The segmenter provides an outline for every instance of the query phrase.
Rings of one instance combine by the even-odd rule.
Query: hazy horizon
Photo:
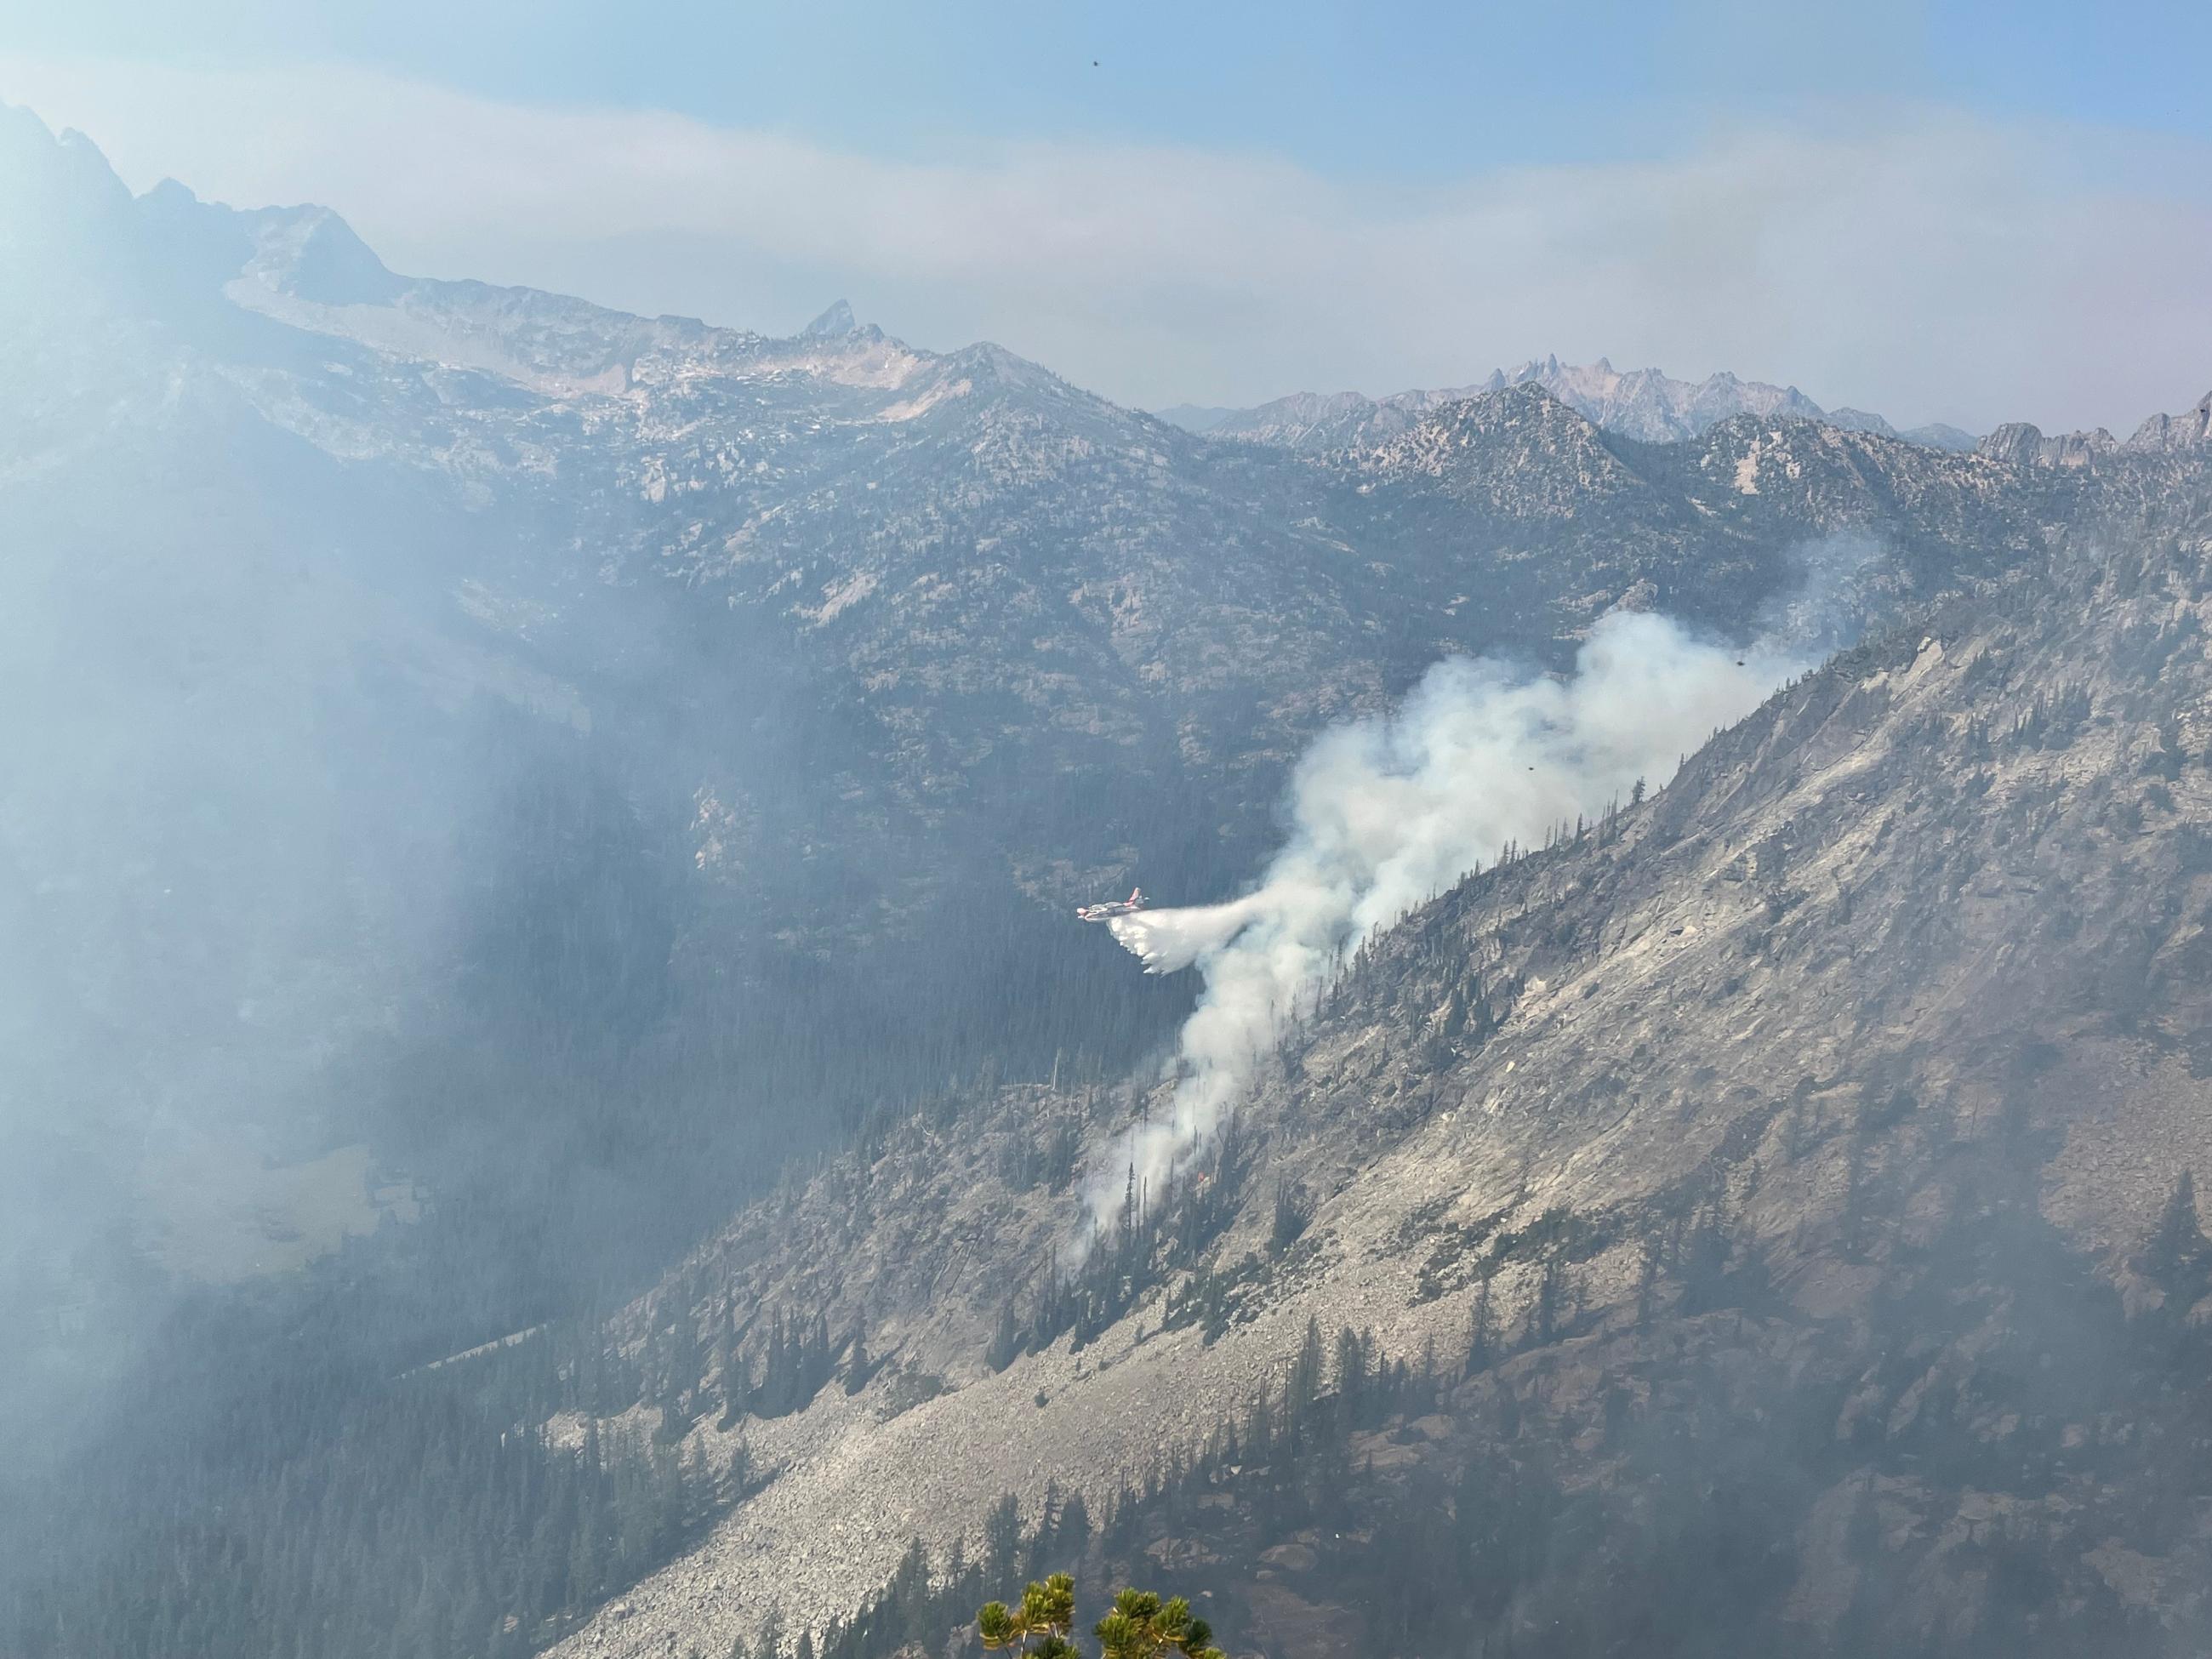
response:
[[[367,37],[212,29],[198,51],[159,51],[160,31],[52,23],[21,47],[0,36],[0,98],[88,135],[136,191],[173,176],[204,198],[245,207],[312,201],[337,210],[396,271],[568,292],[622,310],[787,334],[840,295],[896,336],[937,349],[992,339],[1126,405],[1249,405],[1296,392],[1383,393],[1456,384],[1547,354],[1698,379],[1722,369],[1915,424],[2113,428],[2192,403],[2212,380],[2212,324],[2195,283],[2212,250],[2212,131],[2141,92],[2059,97],[2049,84],[2057,39],[2001,87],[1974,84],[1921,19],[1910,73],[1881,65],[1897,18],[1822,38],[1753,28],[1721,5],[1710,27],[1742,37],[1702,71],[1679,22],[1650,66],[1592,43],[1588,88],[1556,81],[1553,106],[1488,88],[1575,45],[1554,26],[1492,46],[1463,41],[1466,93],[1363,108],[1355,94],[1284,110],[1251,64],[1223,54],[1216,23],[1154,62],[1129,38],[1081,59],[1064,30],[992,39],[1003,60],[915,87],[887,58],[923,49],[898,31],[829,33],[844,80],[814,67],[811,113],[740,87],[717,100],[681,75],[658,100],[627,36],[592,35],[605,75],[541,72],[527,52],[495,76],[466,52],[380,52]],[[1279,72],[1295,86],[1323,46],[1293,31]],[[1763,77],[1759,96],[1711,88],[1731,62]],[[900,133],[859,107],[873,98],[909,111]],[[935,53],[988,31],[956,18]],[[762,20],[763,50],[793,25]]]

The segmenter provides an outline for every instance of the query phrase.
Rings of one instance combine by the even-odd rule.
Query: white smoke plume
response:
[[[1102,1221],[1121,1200],[1132,1167],[1138,1182],[1158,1192],[1182,1156],[1203,1142],[1245,1089],[1285,1019],[1312,997],[1352,945],[1516,845],[1539,843],[1549,830],[1626,800],[1639,778],[1655,790],[1716,730],[1747,715],[1778,684],[1808,665],[1802,650],[1770,643],[1743,649],[1697,640],[1664,616],[1616,612],[1597,623],[1569,676],[1531,675],[1494,659],[1452,659],[1434,666],[1394,713],[1339,726],[1318,739],[1296,769],[1290,793],[1291,836],[1254,892],[1224,904],[1139,912],[1112,921],[1113,935],[1156,974],[1196,966],[1206,986],[1178,1042],[1176,1086],[1166,1120],[1135,1128],[1121,1157],[1097,1172],[1091,1210]]]

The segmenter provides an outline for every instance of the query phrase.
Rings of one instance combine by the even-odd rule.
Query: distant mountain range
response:
[[[1655,368],[1618,372],[1605,358],[1589,365],[1567,365],[1554,356],[1494,372],[1483,381],[1462,386],[1404,392],[1377,399],[1349,392],[1329,394],[1298,392],[1244,410],[1183,404],[1158,411],[1161,418],[1206,435],[1267,443],[1310,453],[1369,445],[1395,436],[1443,404],[1524,384],[1535,384],[1604,430],[1646,442],[1666,443],[1695,438],[1722,421],[1741,415],[1805,419],[1956,453],[1974,447],[1975,435],[1939,422],[1900,431],[1879,415],[1848,408],[1825,410],[1796,389],[1748,381],[1723,371],[1696,383],[1672,378]]]

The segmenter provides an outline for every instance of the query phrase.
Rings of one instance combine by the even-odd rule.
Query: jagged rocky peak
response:
[[[2021,465],[2076,470],[2112,456],[2176,454],[2212,447],[2212,392],[2179,414],[2156,414],[2145,420],[2124,444],[2105,428],[2049,435],[2031,423],[2014,422],[2000,426],[1976,446],[1975,453]]]
[[[251,257],[252,243],[240,228],[246,216],[199,203],[185,187],[168,179],[135,199],[97,146],[76,131],[53,133],[28,109],[0,107],[0,273],[7,276],[9,296],[65,331],[82,326],[86,315],[105,310],[160,317],[173,324],[203,316],[216,291]]]
[[[1598,427],[1539,381],[1528,380],[1442,404],[1398,432],[1363,439],[1332,459],[1334,463],[1375,482],[1431,480],[1462,504],[1531,520],[1559,519],[1635,486],[1632,474],[1608,451]]]
[[[2118,447],[2112,434],[2102,428],[2048,436],[2033,423],[2016,422],[2002,424],[1979,442],[1976,453],[2020,465],[2073,469],[2081,467],[2113,453]]]
[[[1353,392],[1334,394],[1298,393],[1243,411],[1230,411],[1207,428],[1212,434],[1316,453],[1386,438],[1406,429],[1424,413],[1443,404],[1507,386],[1534,383],[1605,430],[1647,442],[1676,442],[1701,435],[1713,426],[1739,415],[1808,419],[1893,437],[1900,435],[1884,417],[1856,410],[1832,416],[1796,388],[1744,380],[1725,370],[1696,382],[1674,379],[1654,367],[1620,372],[1604,356],[1584,365],[1566,364],[1553,353],[1466,386],[1410,391],[1376,399]],[[1936,447],[1957,448],[1965,435],[1949,428],[1923,428],[1903,436]]]
[[[854,313],[848,301],[841,297],[809,322],[802,331],[802,337],[815,338],[842,337],[855,332],[858,327]]]
[[[28,276],[58,283],[69,280],[65,267],[100,262],[100,277],[112,283],[135,263],[130,239],[131,196],[96,146],[82,134],[70,130],[56,135],[29,109],[0,105],[0,198],[8,207],[0,216],[0,264],[21,264]]]
[[[1417,451],[1441,441],[1462,447],[1481,437],[1550,428],[1571,429],[1595,439],[1597,432],[1594,423],[1537,380],[1510,382],[1497,389],[1482,389],[1439,403],[1408,422],[1405,433],[1351,446],[1353,453],[1384,458]]]
[[[72,128],[56,132],[28,107],[0,104],[0,186],[17,205],[9,216],[13,220],[65,193],[82,200],[86,192],[115,204],[128,203],[129,192],[94,143]]]
[[[2198,448],[2212,444],[2212,392],[2209,392],[2188,410],[2179,415],[2157,414],[2147,419],[2126,443],[2130,451],[2166,451]]]
[[[257,250],[252,274],[271,289],[315,305],[392,305],[411,286],[406,279],[394,274],[340,216],[328,208],[309,204],[255,214]]]

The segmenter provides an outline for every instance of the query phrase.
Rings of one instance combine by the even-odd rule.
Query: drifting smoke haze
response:
[[[1778,685],[1816,660],[1801,620],[1818,607],[1801,607],[1799,625],[1746,650],[1698,638],[1663,615],[1619,612],[1600,621],[1565,677],[1536,674],[1498,659],[1453,659],[1434,665],[1395,712],[1337,727],[1317,740],[1295,771],[1287,806],[1292,832],[1253,893],[1222,904],[1140,912],[1111,922],[1114,937],[1157,975],[1196,966],[1206,987],[1177,1042],[1176,1088],[1167,1116],[1133,1129],[1123,1155],[1099,1172],[1090,1207],[1102,1219],[1119,1203],[1128,1173],[1157,1188],[1186,1153],[1205,1142],[1244,1090],[1286,1019],[1312,1000],[1354,943],[1515,846],[1540,842],[1549,830],[1627,799],[1638,780],[1657,789],[1713,732],[1748,714]]]
[[[1600,30],[1561,8],[1121,8],[183,6],[32,3],[0,25],[0,1659],[927,1659],[972,1644],[994,1598],[1051,1574],[1094,1620],[1138,1585],[1234,1652],[2212,1659],[2212,353],[2211,9],[2052,8],[2007,31],[1966,7],[1619,7]]]

